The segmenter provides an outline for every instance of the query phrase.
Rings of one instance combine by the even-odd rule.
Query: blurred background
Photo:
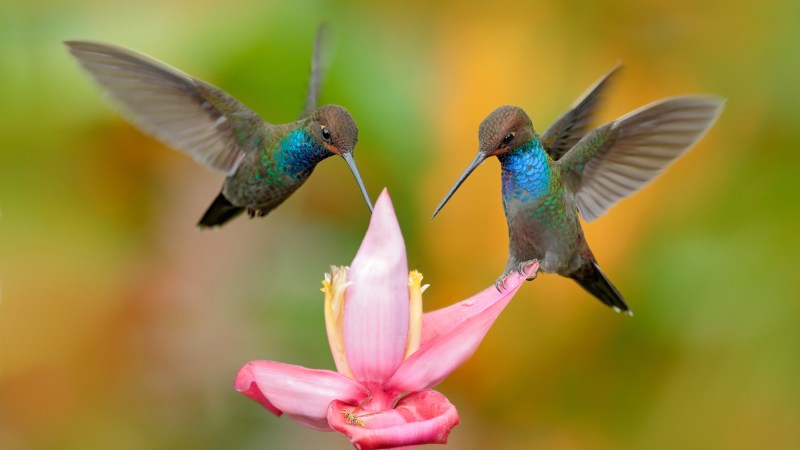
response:
[[[237,219],[222,229],[202,231],[194,226],[224,179],[136,130],[118,116],[61,45],[64,39],[92,39],[135,48],[222,88],[276,124],[294,120],[303,105],[314,30],[323,19],[335,26],[338,44],[321,100],[346,106],[362,131],[355,155],[372,197],[388,186],[408,245],[409,264],[427,277],[426,310],[446,306],[492,284],[505,265],[507,242],[496,159],[479,168],[433,222],[430,213],[476,152],[478,123],[497,105],[522,105],[542,132],[581,92],[619,61],[625,65],[599,117],[603,123],[655,99],[685,93],[710,93],[728,98],[726,110],[705,139],[650,186],[584,228],[597,257],[637,314],[632,318],[612,313],[570,281],[545,275],[521,289],[472,359],[438,387],[458,408],[463,422],[451,432],[449,448],[637,449],[800,448],[800,304],[797,285],[800,173],[799,2],[583,1],[489,3],[407,1],[283,2],[247,0],[162,2],[10,0],[0,8],[0,449],[350,448],[343,435],[310,431],[286,418],[277,418],[232,389],[238,367],[251,359],[270,359],[320,368],[333,368],[324,329],[320,280],[330,264],[350,264],[370,218],[348,169],[338,158],[324,161],[304,188],[264,220]]]

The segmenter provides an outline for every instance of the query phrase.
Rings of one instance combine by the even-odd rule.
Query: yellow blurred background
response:
[[[349,108],[361,130],[355,156],[372,197],[388,185],[406,239],[410,265],[425,274],[427,310],[445,306],[490,285],[504,267],[507,245],[496,160],[478,169],[433,222],[429,214],[477,150],[477,124],[496,106],[509,103],[525,107],[540,132],[587,87],[619,61],[625,65],[600,115],[605,122],[653,100],[686,92],[727,96],[726,111],[704,140],[649,187],[585,227],[596,256],[637,313],[632,319],[612,313],[569,281],[545,275],[523,287],[472,359],[438,387],[458,408],[463,422],[451,432],[449,447],[457,449],[699,449],[800,448],[800,302],[797,285],[800,173],[799,2],[787,0],[753,2],[699,1],[428,2],[424,1],[266,2],[250,0],[162,2],[10,0],[0,6],[0,449],[350,448],[342,435],[312,432],[286,418],[279,419],[232,389],[235,372],[249,359],[271,359],[320,368],[333,368],[323,325],[321,279],[329,265],[350,263],[370,218],[348,169],[338,158],[323,162],[305,187],[264,220],[238,219],[222,229],[202,232],[194,225],[219,189],[223,178],[147,137],[118,117],[60,43],[66,39],[93,39],[138,49],[222,88],[276,124],[294,120],[303,105],[314,29],[324,19],[335,27],[338,45],[321,100]]]

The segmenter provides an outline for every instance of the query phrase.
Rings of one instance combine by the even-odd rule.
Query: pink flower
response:
[[[505,279],[505,289],[498,291],[493,285],[471,298],[446,308],[423,315],[421,295],[427,286],[421,286],[422,275],[417,271],[408,272],[404,243],[388,193],[384,190],[376,203],[369,228],[351,267],[333,267],[323,282],[327,333],[337,371],[317,370],[270,361],[250,361],[240,370],[234,387],[277,415],[286,414],[303,425],[322,431],[336,430],[346,435],[357,449],[389,448],[446,442],[450,430],[459,423],[458,412],[445,396],[431,389],[473,354],[494,321],[525,280],[539,269],[535,262],[522,274],[514,274]]]

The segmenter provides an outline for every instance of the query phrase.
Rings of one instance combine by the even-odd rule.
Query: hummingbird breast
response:
[[[248,154],[233,175],[226,179],[222,193],[235,205],[260,210],[267,212],[280,204],[304,183],[311,174],[317,163],[331,154],[317,144],[303,129],[294,129],[275,137],[264,139],[264,145],[259,151]]]
[[[571,194],[562,184],[560,171],[541,146],[537,138],[528,144],[499,156],[502,168],[502,184],[503,204],[508,224],[509,240],[509,254],[506,273],[516,269],[520,264],[534,259],[538,260],[542,271],[564,274],[575,270],[579,264],[579,258],[583,233],[580,227],[576,206]]]

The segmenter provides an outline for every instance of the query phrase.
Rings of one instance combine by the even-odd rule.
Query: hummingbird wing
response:
[[[540,140],[544,148],[553,160],[558,160],[574,146],[587,132],[594,112],[602,101],[604,88],[608,85],[613,76],[622,66],[618,65],[586,90],[578,100],[542,134]]]
[[[169,145],[189,155],[202,164],[230,175],[234,173],[244,155],[256,149],[267,125],[257,114],[223,91],[158,61],[129,50],[106,44],[83,41],[65,41],[68,49],[97,82],[103,86],[112,97],[120,103],[126,116],[142,129]]]
[[[574,194],[580,214],[587,221],[595,220],[617,202],[641,188],[653,179],[702,137],[720,114],[724,105],[724,99],[707,96],[684,96],[666,99],[647,105],[616,120],[593,130],[584,137],[558,162],[567,185]]]
[[[307,94],[303,111],[300,117],[301,119],[309,116],[315,112],[318,106],[318,100],[321,89],[321,85],[330,59],[331,49],[331,36],[330,27],[325,22],[319,26],[315,39],[311,67],[311,75]]]

